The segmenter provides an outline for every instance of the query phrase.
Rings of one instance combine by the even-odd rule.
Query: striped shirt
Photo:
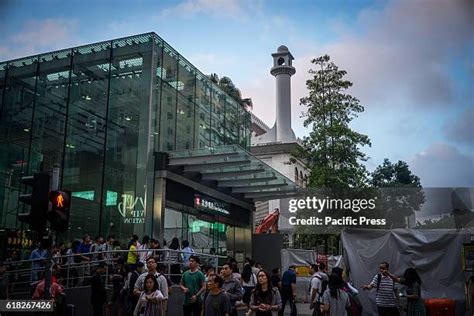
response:
[[[379,287],[377,291],[376,300],[376,305],[383,307],[392,307],[396,306],[396,301],[394,289],[394,281],[388,276],[382,274],[380,283]],[[373,287],[377,288],[378,274],[376,274],[370,283]]]

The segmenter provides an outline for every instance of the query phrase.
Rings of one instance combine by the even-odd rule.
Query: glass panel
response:
[[[154,37],[155,44],[154,53],[155,54],[154,58],[157,64],[155,80],[153,86],[153,109],[154,113],[153,118],[153,127],[151,132],[153,139],[153,144],[154,151],[160,151],[160,121],[162,116],[161,105],[162,100],[162,96],[161,89],[162,91],[163,53],[163,44],[160,38]]]
[[[214,83],[212,86],[212,93],[211,97],[212,101],[211,126],[211,146],[217,146],[224,145],[224,141],[225,137],[224,133],[224,129],[225,99],[226,95],[218,89]]]
[[[68,97],[71,55],[71,50],[65,50],[40,56],[40,61],[38,79],[36,94],[37,98],[35,106],[34,120],[31,149],[32,165],[32,171],[39,171],[42,161],[44,170],[51,171],[55,165],[62,166],[64,142],[67,104]]]
[[[211,120],[210,86],[209,81],[203,75],[197,74],[196,91],[196,106],[197,106],[195,119],[196,119],[195,131],[196,143],[195,148],[204,148],[210,146],[210,118]]]
[[[146,163],[140,163],[140,159],[146,160],[147,135],[144,126],[148,123],[152,52],[152,39],[147,35],[119,40],[113,42],[112,62],[107,123],[107,142],[105,156],[104,186],[102,227],[101,232],[105,235],[112,233],[121,240],[125,240],[135,232],[143,236],[142,232],[138,233],[144,226],[145,197],[144,186],[146,171]]]
[[[239,144],[238,138],[238,134],[239,128],[238,123],[239,119],[238,114],[238,108],[241,106],[235,102],[232,98],[226,96],[226,108],[225,106],[226,111],[225,116],[225,128],[226,144]]]
[[[193,144],[194,122],[194,110],[195,106],[194,102],[195,98],[195,82],[196,80],[194,70],[190,64],[185,59],[180,59],[178,65],[178,94],[177,117],[177,126],[176,131],[177,135],[176,148],[177,150],[184,149],[191,149],[195,146]]]
[[[162,89],[160,132],[160,147],[162,151],[170,151],[175,150],[177,110],[177,96],[178,86],[181,88],[177,81],[177,54],[169,46],[165,45],[164,47],[162,77],[163,78]]]
[[[2,226],[8,228],[16,228],[17,223],[16,216],[18,212],[29,211],[25,209],[18,210],[18,194],[24,192],[24,188],[20,183],[20,178],[29,173],[28,167],[30,160],[28,156],[32,129],[33,112],[35,99],[37,65],[37,57],[31,57],[10,62],[8,66],[8,75],[4,81],[5,85],[3,93],[3,102],[0,126],[0,177],[1,183],[0,192],[0,217],[2,221]],[[5,64],[2,64],[2,73],[5,73]]]
[[[105,138],[107,100],[109,80],[109,74],[110,42],[75,48],[74,50],[69,107],[67,122],[65,157],[62,186],[74,192],[94,191],[94,200],[79,198],[73,198],[71,202],[70,229],[68,233],[70,237],[76,237],[86,233],[93,235],[97,234],[99,230],[100,212],[100,204],[102,188],[102,180]]]

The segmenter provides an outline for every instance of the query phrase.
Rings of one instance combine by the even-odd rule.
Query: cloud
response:
[[[348,70],[348,77],[355,83],[354,90],[361,100],[368,101],[373,105],[384,105],[391,100],[405,100],[422,107],[430,107],[454,102],[455,93],[454,89],[455,81],[451,72],[454,62],[459,58],[469,59],[474,50],[472,30],[474,26],[472,16],[474,1],[450,1],[434,0],[432,1],[393,1],[382,11],[364,10],[358,17],[359,33],[347,31],[340,35],[339,41],[326,47],[328,52],[336,63],[342,68]]]
[[[408,162],[413,173],[420,177],[423,187],[474,187],[474,157],[465,155],[454,147],[446,144],[431,144],[425,151],[416,155]]]
[[[4,60],[27,56],[54,50],[71,47],[80,44],[78,39],[75,35],[79,23],[75,20],[49,19],[44,20],[31,20],[25,23],[20,31],[16,34],[6,38],[0,47],[0,60]]]
[[[470,107],[464,111],[458,116],[453,120],[450,121],[445,125],[443,130],[448,138],[456,142],[470,145],[474,145],[474,130],[472,126],[474,119],[474,107]]]
[[[245,16],[244,2],[236,0],[186,0],[173,7],[168,8],[162,11],[161,15],[162,17],[173,16],[178,16],[182,18],[190,18],[199,15],[210,15],[216,17],[221,17],[226,18],[231,17],[236,18]]]

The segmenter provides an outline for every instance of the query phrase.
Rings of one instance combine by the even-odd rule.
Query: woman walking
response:
[[[281,308],[281,298],[278,289],[271,286],[270,279],[270,275],[266,271],[262,270],[258,272],[257,277],[258,281],[255,289],[252,293],[250,303],[250,310],[253,311],[255,316],[276,316]]]
[[[404,276],[400,278],[390,274],[389,276],[395,281],[398,282],[406,287],[407,307],[407,316],[426,316],[426,311],[425,306],[422,298],[421,297],[421,284],[422,282],[418,274],[414,268],[409,268],[404,271]]]
[[[162,305],[163,295],[159,289],[158,291],[158,283],[156,277],[152,274],[150,274],[145,277],[144,284],[144,290],[140,296],[133,315],[136,316],[162,316],[163,312]]]
[[[248,263],[244,265],[243,271],[241,277],[241,284],[244,290],[244,294],[242,300],[247,305],[247,307],[250,302],[251,294],[252,292],[255,288],[257,283],[257,279],[255,275],[252,271],[252,267]]]
[[[328,289],[323,293],[321,307],[321,312],[331,316],[348,316],[347,311],[350,307],[350,302],[348,294],[341,289],[343,284],[342,278],[338,275],[334,273],[330,275],[329,280]]]

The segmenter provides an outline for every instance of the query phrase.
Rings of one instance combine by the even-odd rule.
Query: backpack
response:
[[[377,274],[377,282],[376,286],[377,292],[378,292],[380,285],[382,276],[381,274]]]
[[[314,276],[317,278],[322,281],[321,289],[321,293],[318,294],[321,296],[322,296],[324,292],[325,292],[328,287],[329,282],[328,280],[324,280],[320,277],[318,276]]]

